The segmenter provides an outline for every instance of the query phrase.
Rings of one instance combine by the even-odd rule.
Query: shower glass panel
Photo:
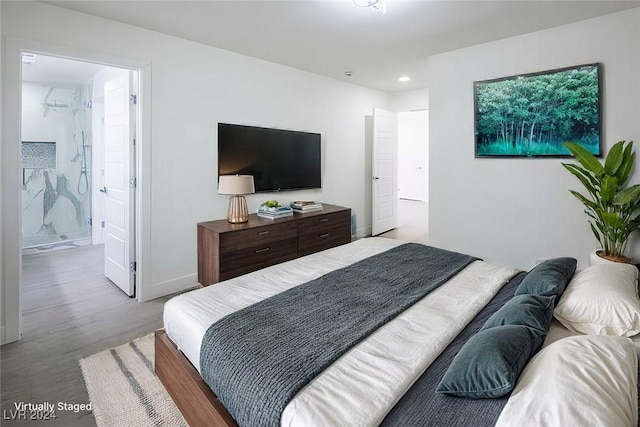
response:
[[[58,243],[90,238],[91,234],[90,203],[91,115],[91,83],[75,87],[52,87],[24,82],[22,88],[22,133],[23,137],[22,150],[23,183],[22,188],[23,228],[23,248],[45,247]]]

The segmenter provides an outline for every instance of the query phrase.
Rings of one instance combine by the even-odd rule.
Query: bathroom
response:
[[[91,174],[92,134],[91,130],[92,80],[80,85],[64,84],[52,82],[47,83],[23,82],[22,91],[22,152],[23,172],[22,191],[23,225],[23,249],[45,250],[66,245],[85,245],[91,243],[91,195],[90,180]]]
[[[22,188],[22,246],[24,255],[48,250],[103,243],[104,238],[102,234],[104,211],[101,195],[96,193],[103,185],[104,82],[116,75],[129,74],[128,70],[63,58],[24,52],[23,56],[22,77],[22,165],[23,169]]]
[[[22,71],[21,161],[22,165],[22,228],[23,286],[28,286],[34,271],[52,283],[55,275],[45,269],[53,265],[65,264],[64,251],[76,257],[86,254],[84,272],[93,276],[102,276],[107,284],[114,284],[106,266],[113,264],[112,250],[104,247],[111,234],[107,231],[111,223],[109,216],[121,217],[113,209],[105,208],[113,197],[106,191],[108,183],[123,181],[122,171],[135,168],[134,164],[120,162],[114,166],[105,153],[113,153],[114,147],[132,152],[135,129],[136,106],[130,93],[135,87],[137,72],[105,65],[23,51]],[[110,111],[126,111],[127,135],[131,134],[131,140],[113,139],[114,132],[109,132],[111,120]],[[125,86],[117,86],[115,91],[108,92],[115,82],[124,82]],[[120,263],[119,269],[129,271],[129,263]],[[124,290],[131,297],[134,291]],[[56,262],[50,257],[56,253]],[[116,135],[124,134],[122,128]]]

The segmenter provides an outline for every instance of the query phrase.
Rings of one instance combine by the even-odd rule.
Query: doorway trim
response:
[[[7,36],[5,40],[2,75],[4,92],[2,99],[2,143],[0,149],[0,161],[2,165],[2,180],[0,198],[1,241],[2,245],[0,271],[0,294],[2,302],[0,309],[0,344],[20,340],[22,328],[22,300],[21,296],[22,278],[21,231],[22,225],[20,146],[22,101],[21,53],[26,51],[138,71],[139,80],[138,113],[136,127],[135,166],[137,177],[137,190],[135,196],[135,249],[137,266],[136,283],[138,301],[145,301],[145,285],[150,274],[146,261],[150,258],[150,232],[151,200],[150,189],[151,167],[151,63],[42,41]]]

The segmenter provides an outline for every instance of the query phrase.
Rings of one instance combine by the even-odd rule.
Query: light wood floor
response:
[[[399,199],[398,204],[398,226],[394,229],[380,235],[380,237],[384,237],[422,243],[428,243],[428,203],[414,200]]]
[[[14,402],[37,403],[88,403],[89,401],[78,362],[81,358],[124,343],[162,327],[162,309],[167,297],[144,303],[140,303],[130,298],[103,276],[103,245],[97,245],[24,256],[22,296],[23,306],[23,333],[21,341],[3,346],[0,350],[1,405],[3,416],[0,422],[1,426],[39,425],[48,426],[96,426],[93,415],[86,411],[77,413],[56,411],[58,418],[52,421],[12,421],[10,411],[15,411]]]

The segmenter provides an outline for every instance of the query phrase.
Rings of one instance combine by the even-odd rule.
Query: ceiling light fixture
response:
[[[353,75],[353,71],[346,71],[344,72],[345,76],[350,77]]]
[[[410,77],[406,76],[402,76],[398,78],[398,81],[401,82],[406,82],[410,81]]]
[[[371,8],[381,13],[386,13],[386,0],[352,0],[354,5],[364,8]]]

